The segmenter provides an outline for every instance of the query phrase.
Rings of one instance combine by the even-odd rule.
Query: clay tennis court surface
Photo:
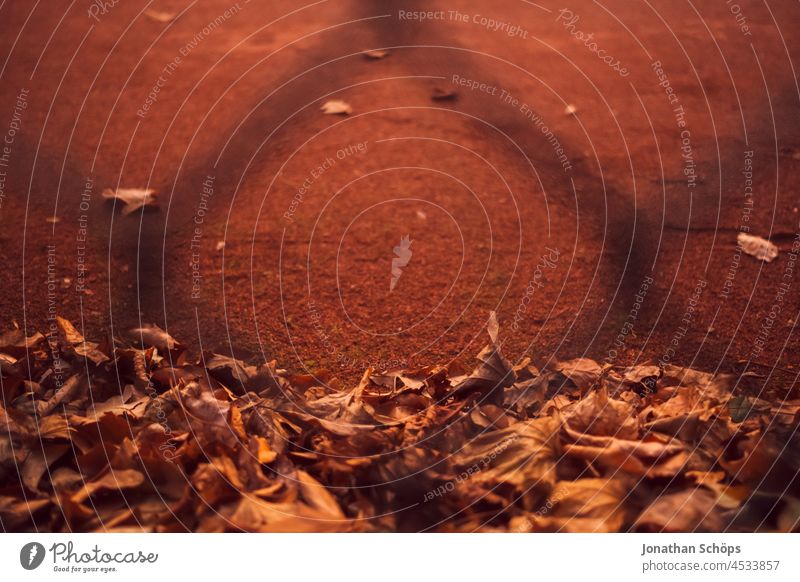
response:
[[[570,8],[509,1],[490,7],[463,1],[442,8],[391,3],[323,2],[305,9],[291,2],[163,2],[79,7],[64,2],[3,4],[2,130],[15,128],[3,181],[1,256],[6,273],[0,309],[4,322],[39,330],[46,322],[49,300],[91,338],[154,322],[191,346],[313,372],[328,369],[341,378],[356,379],[365,367],[416,366],[472,359],[490,311],[497,311],[506,353],[514,361],[527,354],[538,362],[584,356],[625,364],[661,359],[711,370],[731,370],[750,359],[759,372],[795,377],[799,284],[786,259],[798,232],[798,87],[795,74],[797,6],[788,1],[752,6],[735,14],[725,5],[644,4],[575,2]],[[125,215],[101,194],[105,188],[153,188],[158,207]],[[780,257],[768,264],[736,251],[736,235],[743,227],[778,244]],[[393,250],[406,235],[412,253],[391,291]],[[350,115],[325,115],[319,107],[329,99],[349,103]],[[769,318],[780,283],[786,283],[777,317]],[[48,300],[48,259],[57,285]],[[363,50],[386,50],[385,58],[366,58]],[[766,318],[771,324],[754,350]]]

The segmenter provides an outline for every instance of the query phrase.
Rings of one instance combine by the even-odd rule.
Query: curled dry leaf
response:
[[[628,403],[610,398],[604,388],[592,393],[570,406],[564,413],[564,418],[569,427],[578,432],[591,435],[615,437],[621,439],[637,439],[639,435],[639,426],[632,406]]]
[[[16,327],[13,329],[0,334],[0,351],[16,357],[21,357],[26,355],[27,351],[37,346],[45,339],[43,334],[36,332],[30,336],[26,336],[25,332],[21,329]]]
[[[206,359],[206,368],[212,376],[220,381],[225,386],[235,393],[240,394],[244,393],[251,384],[257,373],[256,367],[248,365],[241,361],[234,358],[218,354],[212,354],[212,357]]]
[[[576,533],[587,532],[595,533],[620,531],[628,520],[628,513],[626,499],[630,492],[630,483],[620,479],[585,478],[572,481],[562,481],[557,484],[543,505],[537,512],[516,518],[511,523],[512,530],[523,532],[531,531]]]
[[[81,390],[85,388],[85,379],[80,375],[75,375],[66,380],[64,384],[58,387],[54,395],[50,398],[46,400],[37,402],[35,406],[35,411],[38,416],[47,416],[62,404],[68,404],[80,394]]]
[[[76,355],[87,359],[98,365],[108,361],[109,357],[104,353],[98,349],[99,343],[87,342],[81,333],[75,328],[71,322],[59,316],[56,316],[57,325],[64,337],[65,342]]]
[[[117,491],[139,487],[144,483],[145,478],[141,472],[134,470],[111,470],[106,475],[95,481],[85,484],[79,491],[72,495],[72,500],[79,503],[91,496],[101,491]]]
[[[580,390],[585,390],[595,385],[599,380],[602,373],[603,369],[597,362],[586,358],[581,358],[557,363],[554,368],[577,386]]]
[[[453,101],[457,99],[458,95],[457,91],[451,87],[442,88],[444,87],[435,87],[432,93],[431,98],[436,101]]]
[[[377,60],[382,59],[389,55],[389,51],[377,49],[378,50],[369,50],[364,52],[363,55],[368,59],[373,60]]]
[[[612,439],[600,446],[592,445],[564,444],[565,455],[582,459],[586,462],[600,466],[608,473],[621,472],[633,475],[652,478],[676,476],[684,469],[688,459],[688,454],[678,445],[666,445],[659,443],[649,443]]]
[[[490,337],[490,342],[477,356],[481,363],[469,376],[455,386],[455,390],[460,393],[479,392],[486,397],[486,401],[502,404],[504,397],[504,389],[513,385],[516,380],[516,375],[510,362],[501,354],[498,342],[498,325],[496,313],[491,311],[487,327],[487,331]]]
[[[505,429],[487,432],[468,444],[455,456],[454,461],[458,469],[472,471],[472,482],[485,484],[490,487],[500,484],[512,485],[517,492],[530,496],[537,492],[548,492],[556,482],[556,460],[560,457],[558,434],[560,423],[556,418],[547,417],[515,424]]]

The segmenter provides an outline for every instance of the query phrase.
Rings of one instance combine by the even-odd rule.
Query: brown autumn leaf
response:
[[[556,482],[556,462],[560,455],[558,432],[560,427],[559,419],[551,417],[545,417],[515,424],[507,428],[484,433],[470,442],[453,457],[456,472],[468,471],[472,483],[484,484],[490,487],[500,484],[511,485],[517,492],[532,496],[548,492]]]
[[[75,328],[73,324],[64,318],[56,316],[57,325],[64,337],[66,343],[77,356],[83,357],[91,361],[97,365],[109,361],[109,357],[104,353],[98,349],[99,343],[87,342],[82,334]]]
[[[258,373],[257,367],[248,365],[240,360],[219,354],[213,354],[206,359],[205,366],[211,376],[219,381],[235,394],[243,395],[252,384]]]
[[[58,387],[54,395],[49,399],[35,403],[36,414],[41,417],[47,416],[59,406],[70,403],[73,399],[77,398],[86,387],[85,378],[79,374],[68,378],[64,384]]]
[[[241,500],[234,507],[228,518],[234,528],[242,531],[267,532],[341,532],[352,531],[353,525],[345,516],[334,497],[320,484],[305,472],[299,470],[296,474],[296,485],[286,494],[284,499],[274,502],[249,494],[242,495]]]
[[[555,500],[555,508],[553,515],[557,517],[575,517],[585,519],[593,519],[597,521],[592,531],[618,531],[626,521],[626,499],[631,490],[631,484],[622,479],[601,479],[587,478],[574,481],[563,481],[558,483],[551,494],[551,498]]]
[[[144,475],[138,471],[129,469],[116,471],[112,470],[108,472],[103,476],[96,480],[85,484],[82,488],[71,496],[71,500],[76,503],[81,503],[91,496],[99,492],[106,491],[119,491],[136,488],[140,486],[144,483],[145,479]]]
[[[376,421],[365,407],[363,396],[365,389],[370,382],[369,378],[372,374],[372,369],[368,368],[365,372],[358,386],[350,391],[334,393],[312,400],[307,400],[303,403],[302,408],[318,418],[328,422],[346,426],[353,425],[367,425]]]
[[[168,23],[174,20],[177,14],[174,13],[161,11],[150,9],[148,9],[143,12],[150,20],[161,23]]]
[[[596,362],[587,358],[580,358],[567,361],[559,362],[555,364],[554,369],[562,374],[584,392],[596,384],[599,380],[604,369]]]
[[[784,507],[779,516],[777,522],[777,531],[789,533],[798,533],[800,530],[800,499],[793,497],[789,497],[784,500]]]
[[[33,520],[35,515],[41,513],[44,509],[49,507],[53,503],[48,499],[31,499],[19,498],[12,496],[0,496],[0,521],[3,525],[4,531],[9,532],[18,531],[21,526],[26,523]]]
[[[373,60],[378,60],[382,59],[386,57],[390,54],[387,50],[376,49],[372,50],[364,51],[363,55],[368,59]]]
[[[737,509],[749,496],[751,492],[748,487],[723,483],[726,478],[726,473],[722,471],[686,471],[685,476],[690,479],[699,486],[705,487],[713,492],[716,496],[716,504],[723,509]]]
[[[674,476],[682,470],[689,457],[686,446],[679,442],[666,442],[648,436],[649,440],[629,440],[610,437],[589,435],[575,432],[565,425],[563,430],[574,442],[564,444],[565,455],[582,459],[588,462],[599,465],[613,471],[621,471],[639,476],[660,477]]]
[[[546,504],[537,512],[516,518],[511,524],[511,529],[521,531],[557,531],[575,533],[588,532],[597,533],[621,531],[627,519],[627,498],[630,494],[631,484],[621,479],[584,478],[573,481],[559,481],[548,497]]]
[[[431,99],[438,101],[455,101],[458,97],[458,93],[454,88],[450,87],[438,87],[434,87],[431,95]]]
[[[25,356],[27,352],[40,344],[46,338],[41,333],[37,332],[27,337],[23,329],[16,327],[13,329],[0,334],[0,351],[19,358]]]
[[[250,441],[250,449],[253,453],[259,464],[267,464],[275,461],[278,457],[278,453],[272,449],[267,439],[260,436],[253,436]]]
[[[23,483],[32,491],[37,491],[39,487],[39,483],[44,475],[52,464],[69,450],[71,446],[64,444],[49,444],[49,445],[32,449],[25,461],[20,472]]]
[[[38,425],[38,431],[39,437],[43,440],[56,440],[61,439],[70,441],[77,431],[70,423],[68,416],[52,414],[41,419]]]

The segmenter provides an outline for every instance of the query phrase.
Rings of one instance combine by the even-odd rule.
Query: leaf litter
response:
[[[328,100],[320,108],[323,114],[332,115],[348,115],[352,113],[352,107],[347,102],[340,100]]]
[[[800,511],[799,401],[792,391],[755,395],[743,377],[647,364],[622,369],[585,358],[536,367],[527,358],[514,366],[502,355],[498,321],[493,313],[487,324],[489,339],[470,375],[440,366],[382,372],[367,369],[357,387],[347,388],[324,372],[303,376],[278,368],[276,362],[254,364],[211,352],[192,357],[186,346],[153,324],[131,331],[123,338],[91,343],[69,320],[58,318],[58,340],[15,328],[0,335],[0,377],[3,397],[0,413],[0,525],[4,531],[311,532],[391,531],[598,532],[637,531],[797,531]]]

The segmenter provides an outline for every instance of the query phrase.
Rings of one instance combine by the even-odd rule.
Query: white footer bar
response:
[[[614,534],[140,534],[4,534],[0,536],[0,568],[4,580],[96,579],[139,582],[148,576],[155,580],[188,580],[189,575],[204,580],[235,581],[258,576],[258,580],[319,580],[323,582],[413,582],[515,580],[591,580],[612,575],[618,581],[645,579],[730,580],[800,580],[800,537],[789,534],[690,534],[682,535]]]

